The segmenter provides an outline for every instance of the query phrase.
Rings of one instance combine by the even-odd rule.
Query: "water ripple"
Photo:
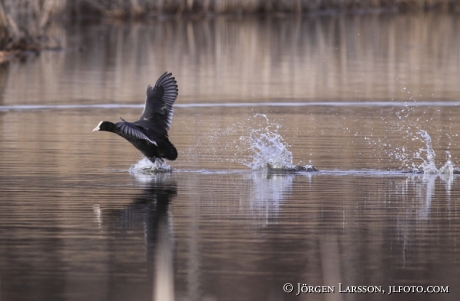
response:
[[[310,107],[314,106],[333,107],[453,107],[460,106],[460,101],[443,101],[435,102],[431,101],[423,102],[408,102],[386,101],[370,101],[366,102],[239,102],[217,103],[201,103],[175,104],[175,108],[196,108],[219,107]],[[91,109],[95,108],[106,109],[133,108],[143,108],[145,104],[70,104],[66,105],[8,105],[0,106],[0,111],[24,111],[47,110],[60,110],[83,109]]]

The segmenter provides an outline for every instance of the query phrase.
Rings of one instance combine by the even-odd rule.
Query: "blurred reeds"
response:
[[[380,10],[405,11],[415,11],[436,9],[443,10],[453,10],[460,7],[460,1],[456,0],[0,0],[0,50],[31,50],[38,51],[43,45],[42,41],[44,30],[49,21],[53,19],[70,20],[92,18],[134,19],[165,16],[181,16],[185,15],[200,16],[206,16],[226,14],[296,14],[320,11],[345,11],[362,12]]]
[[[48,0],[35,1],[33,0],[0,0],[0,50],[38,50],[40,43],[40,39],[44,33],[43,29],[51,17],[63,12],[67,6],[66,1]]]
[[[456,4],[457,0],[79,0],[73,2],[73,8],[77,8],[77,12],[84,13],[92,10],[101,14],[112,16],[142,15],[151,13],[162,14],[172,14],[195,13],[214,14],[241,13],[245,14],[260,13],[297,13],[320,10],[342,10],[388,8],[402,10],[414,10],[440,8],[447,8]]]
[[[100,15],[119,18],[134,17],[140,17],[152,15],[170,15],[195,14],[199,15],[218,14],[254,14],[258,13],[262,14],[281,13],[301,13],[326,10],[354,10],[361,11],[381,9],[388,10],[405,11],[418,10],[441,9],[446,10],[459,5],[458,0],[81,0],[67,1],[67,6],[62,8],[67,11],[67,15],[72,14],[77,16]]]

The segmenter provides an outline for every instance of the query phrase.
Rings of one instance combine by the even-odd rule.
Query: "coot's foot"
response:
[[[167,162],[162,158],[157,158],[152,162],[155,164],[161,166]]]
[[[288,165],[280,167],[273,166],[272,164],[268,163],[267,164],[267,168],[269,171],[278,172],[295,172],[299,171],[312,172],[319,171],[312,165],[307,165],[303,166],[299,165]]]
[[[319,171],[312,165],[306,165],[304,166],[296,166],[298,171],[301,171],[312,172]]]

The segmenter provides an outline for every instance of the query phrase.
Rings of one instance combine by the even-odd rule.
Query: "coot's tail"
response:
[[[176,148],[171,144],[172,148],[171,146],[170,152],[166,154],[165,158],[172,161],[173,161],[174,159],[175,161],[178,156],[178,154]]]
[[[178,153],[174,145],[173,145],[168,139],[163,147],[164,154],[164,158],[165,158],[172,161],[177,159],[176,158],[178,157]]]

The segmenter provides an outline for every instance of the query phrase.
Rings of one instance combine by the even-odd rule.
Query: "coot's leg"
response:
[[[156,158],[156,162],[160,165],[166,164],[165,163],[165,162],[164,158]]]

